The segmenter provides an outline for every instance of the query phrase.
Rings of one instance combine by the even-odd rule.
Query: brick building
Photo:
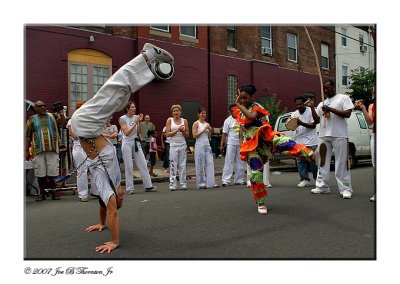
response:
[[[177,103],[182,105],[184,117],[188,118],[190,126],[197,117],[198,106],[206,106],[209,111],[209,121],[215,127],[221,127],[228,113],[228,105],[234,101],[237,88],[245,84],[253,84],[258,88],[257,95],[259,100],[264,103],[274,93],[282,101],[281,105],[293,110],[293,98],[306,93],[316,94],[316,102],[320,101],[320,84],[314,55],[303,26],[244,26],[101,26],[46,26],[26,25],[25,30],[25,98],[32,101],[43,100],[49,105],[57,101],[61,101],[68,106],[70,116],[77,100],[88,99],[93,96],[110,75],[140,52],[141,48],[145,42],[151,42],[171,52],[175,58],[175,74],[171,81],[153,81],[134,94],[131,98],[138,104],[138,111],[150,115],[157,128],[161,130],[170,114],[170,106]],[[335,38],[334,27],[307,26],[316,49],[324,78],[335,78]],[[323,67],[326,60],[330,63],[327,68]],[[114,115],[115,124],[120,113]]]

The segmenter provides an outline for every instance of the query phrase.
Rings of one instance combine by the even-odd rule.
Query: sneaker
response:
[[[317,187],[317,188],[312,189],[311,192],[311,193],[316,194],[325,194],[330,193],[330,189],[322,189]]]
[[[128,191],[127,194],[132,195],[136,193],[133,191]]]
[[[319,166],[322,167],[324,166],[326,158],[327,148],[326,144],[323,142],[322,142],[319,147],[319,153],[320,159]]]
[[[269,183],[264,185],[268,188],[272,188],[272,185]]]
[[[182,191],[183,190],[187,190],[187,186],[181,186]]]
[[[227,187],[229,185],[226,183],[222,183],[222,187]]]
[[[268,213],[267,209],[265,205],[261,205],[263,206],[258,206],[258,213],[263,214],[267,214]]]
[[[173,64],[174,63],[174,59],[172,55],[170,53],[163,49],[153,45],[154,44],[147,43],[143,46],[142,53],[143,53],[147,51],[151,51],[153,53],[154,57],[154,59],[160,63],[169,63]]]
[[[351,199],[352,195],[352,193],[348,190],[346,190],[342,192],[342,195],[343,199]]]
[[[150,173],[150,176],[155,177],[159,176],[158,175],[154,173]]]
[[[173,188],[170,188],[171,191],[175,191],[177,189]]]
[[[88,198],[87,197],[83,197],[79,199],[81,200],[79,201],[84,202],[88,202]]]
[[[34,200],[37,201],[42,201],[46,200],[46,196],[44,195],[38,195],[36,199]]]
[[[235,185],[246,185],[246,182],[242,181],[244,182],[235,183]]]
[[[296,186],[302,188],[304,187],[308,187],[310,184],[311,183],[307,180],[304,180],[300,181],[300,183]]]
[[[215,188],[220,188],[220,186],[216,184],[212,187]]]
[[[371,197],[370,200],[371,202],[375,202],[375,195]]]
[[[147,192],[156,192],[158,188],[159,187],[153,186],[149,188],[146,188],[145,191]]]

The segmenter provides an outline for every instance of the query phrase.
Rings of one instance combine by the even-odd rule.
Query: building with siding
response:
[[[375,46],[372,31],[372,26],[363,26],[339,25],[336,28],[336,45],[335,49],[336,57],[336,88],[337,92],[342,94],[350,92],[348,88],[351,82],[349,78],[352,70],[362,67],[367,68],[371,70],[375,70]]]

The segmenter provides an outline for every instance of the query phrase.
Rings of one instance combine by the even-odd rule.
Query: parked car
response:
[[[348,133],[350,153],[350,168],[355,167],[359,159],[370,159],[371,157],[370,138],[372,134],[372,125],[367,124],[363,115],[361,111],[357,110],[353,110],[351,117],[347,119],[348,129]],[[292,112],[289,112],[278,117],[274,127],[275,131],[279,131],[284,133],[287,137],[293,138],[294,133],[286,128],[285,124],[287,120],[291,117]],[[278,155],[274,158],[279,160],[283,159],[294,158],[287,155]],[[324,122],[321,119],[321,123],[316,125],[317,133],[319,133],[320,124]]]

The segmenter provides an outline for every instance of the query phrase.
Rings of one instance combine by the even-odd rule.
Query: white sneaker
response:
[[[375,195],[371,197],[370,200],[371,202],[375,202],[376,198],[375,199]]]
[[[264,185],[266,186],[264,187],[271,188],[272,188],[272,185],[269,183]]]
[[[343,199],[351,199],[352,195],[352,193],[348,190],[346,190],[342,192],[342,195]]]
[[[152,186],[148,188],[145,188],[145,191],[148,192],[156,192],[158,188],[157,186]]]
[[[261,206],[258,206],[258,213],[263,214],[267,214],[268,213],[267,209],[265,205]]]
[[[316,194],[325,194],[330,193],[330,189],[329,188],[327,189],[322,189],[317,187],[313,189],[312,188],[311,193]]]
[[[310,186],[310,182],[307,180],[304,180],[300,181],[300,182],[297,186],[300,188],[306,187]]]
[[[151,51],[154,56],[154,59],[159,63],[169,63],[174,64],[174,58],[170,53],[163,49],[153,45],[154,44],[147,43],[143,46],[142,53],[146,51]]]

